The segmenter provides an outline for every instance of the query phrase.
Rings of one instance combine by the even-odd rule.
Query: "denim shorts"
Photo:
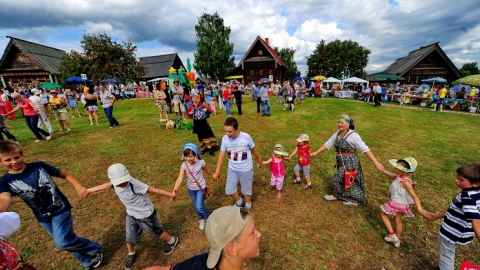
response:
[[[158,238],[164,231],[164,227],[159,222],[156,216],[156,210],[148,217],[141,219],[137,219],[133,217],[126,213],[126,243],[133,244],[138,243],[141,239],[142,231],[144,231],[149,235],[154,238]]]

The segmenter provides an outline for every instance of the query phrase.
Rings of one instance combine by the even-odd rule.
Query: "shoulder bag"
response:
[[[204,195],[204,199],[208,199],[208,198],[210,195],[210,190],[207,186],[204,190],[196,179],[192,172],[190,170],[187,163],[185,163],[187,169],[190,174],[196,183],[196,184],[199,188],[199,189],[203,191]]]

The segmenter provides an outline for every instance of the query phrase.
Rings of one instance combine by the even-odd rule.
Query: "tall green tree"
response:
[[[335,77],[338,78],[355,76],[360,77],[364,76],[365,72],[366,65],[367,67],[369,55],[371,51],[355,42],[350,40],[342,41],[337,39],[325,45],[325,40],[322,40],[311,55],[307,57],[308,76],[322,75]]]
[[[193,65],[198,75],[215,79],[219,79],[225,76],[225,74],[232,70],[235,66],[233,54],[233,43],[230,43],[229,39],[231,31],[230,27],[225,27],[223,18],[216,12],[213,14],[204,13],[198,18],[198,23],[195,27],[196,35],[197,49],[195,53],[194,52],[195,61]]]
[[[279,49],[278,47],[274,47],[275,52],[276,52],[283,61],[287,67],[285,75],[287,79],[292,79],[298,76],[301,74],[294,59],[294,57],[296,50],[293,48],[285,48]]]
[[[477,65],[477,62],[473,62],[471,63],[467,63],[462,66],[460,70],[460,71],[464,77],[465,76],[480,74],[480,71]]]
[[[130,42],[125,42],[119,43],[104,33],[92,34],[84,33],[80,43],[83,50],[82,52],[71,51],[64,56],[60,65],[60,75],[64,78],[79,75],[83,73],[96,82],[98,82],[104,79],[114,77],[124,82],[138,79],[144,76],[147,72],[146,67],[139,65],[135,53],[138,48]]]

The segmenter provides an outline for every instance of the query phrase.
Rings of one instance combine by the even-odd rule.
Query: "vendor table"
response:
[[[351,98],[355,92],[353,91],[336,91],[335,93],[335,97],[342,98]]]

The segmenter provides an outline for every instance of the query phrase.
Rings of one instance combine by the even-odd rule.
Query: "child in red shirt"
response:
[[[296,139],[298,143],[296,149],[292,152],[288,158],[289,161],[296,154],[298,154],[298,162],[294,168],[295,178],[292,182],[295,184],[299,184],[302,183],[300,176],[300,170],[302,169],[307,182],[307,184],[303,187],[306,189],[311,189],[313,186],[310,179],[310,153],[311,148],[308,144],[309,140],[309,136],[306,134],[302,134]]]

